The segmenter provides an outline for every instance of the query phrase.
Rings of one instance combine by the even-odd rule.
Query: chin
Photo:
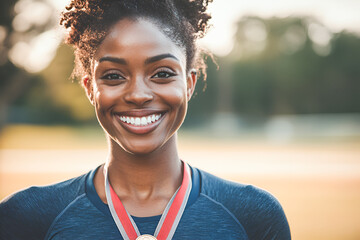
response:
[[[124,145],[120,145],[120,146],[124,151],[133,155],[147,155],[152,153],[156,151],[162,147],[160,146],[155,144],[137,143],[138,144]]]

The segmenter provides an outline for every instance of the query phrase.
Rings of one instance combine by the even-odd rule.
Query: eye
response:
[[[106,80],[121,80],[125,78],[121,75],[117,73],[108,73],[101,77],[101,79]]]
[[[156,73],[156,74],[151,77],[154,78],[169,78],[175,76],[176,74],[172,72],[168,71],[165,71],[163,70]]]

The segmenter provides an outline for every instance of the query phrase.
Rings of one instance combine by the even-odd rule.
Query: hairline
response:
[[[113,27],[121,21],[127,19],[131,21],[136,22],[143,20],[143,21],[147,21],[155,25],[164,35],[165,36],[177,46],[179,47],[184,54],[185,58],[186,74],[188,74],[191,70],[193,66],[188,66],[188,57],[186,45],[184,42],[182,45],[181,41],[177,41],[173,38],[169,37],[169,34],[173,33],[174,31],[173,29],[164,23],[158,18],[149,15],[136,13],[138,14],[129,14],[121,17],[109,25],[108,29],[105,31],[105,35],[94,52],[90,55],[90,68],[88,74],[93,75],[93,70],[94,66],[95,56],[99,47],[108,35]]]

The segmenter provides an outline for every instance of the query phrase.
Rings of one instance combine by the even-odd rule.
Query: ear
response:
[[[87,96],[91,104],[94,105],[93,96],[93,89],[91,80],[89,76],[87,75],[82,78],[82,84],[85,90]]]
[[[187,77],[187,100],[189,101],[191,98],[195,90],[197,79],[197,71],[194,69],[192,69],[189,73]]]

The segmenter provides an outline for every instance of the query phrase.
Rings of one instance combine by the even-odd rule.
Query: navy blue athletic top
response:
[[[116,226],[107,205],[103,203],[97,194],[93,182],[97,168],[85,175],[52,185],[41,187],[31,187],[15,194],[2,201],[0,205],[0,240],[64,239],[119,240],[123,239]],[[225,239],[234,240],[239,239],[262,240],[269,239],[286,240],[291,239],[290,232],[287,220],[280,204],[273,196],[262,190],[252,186],[226,181],[196,168],[191,168],[193,185],[187,205],[173,238],[178,240]],[[151,217],[133,217],[141,234],[153,234],[161,216],[153,216]]]

